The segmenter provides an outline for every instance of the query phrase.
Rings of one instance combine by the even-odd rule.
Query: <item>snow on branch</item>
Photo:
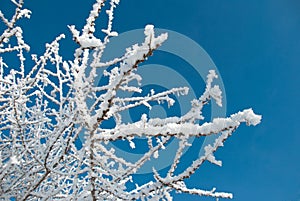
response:
[[[111,0],[106,4],[107,0],[96,0],[81,31],[77,30],[73,24],[69,26],[74,41],[79,47],[74,50],[74,59],[67,60],[59,53],[60,41],[66,36],[62,34],[45,46],[45,52],[39,56],[30,52],[30,46],[23,40],[23,29],[15,24],[22,18],[30,18],[31,11],[23,8],[24,0],[10,0],[17,7],[12,16],[6,17],[0,9],[0,17],[5,27],[0,36],[0,200],[172,200],[172,192],[178,192],[218,198],[233,198],[231,193],[217,192],[215,188],[211,190],[189,188],[184,182],[206,161],[221,166],[222,162],[213,155],[242,123],[255,126],[261,122],[261,116],[254,113],[250,108],[223,118],[216,118],[211,121],[200,124],[198,120],[205,120],[202,113],[203,107],[213,101],[222,107],[222,93],[219,86],[213,83],[219,76],[212,70],[208,72],[205,89],[201,97],[191,101],[190,111],[179,117],[151,118],[144,114],[136,122],[123,122],[124,112],[142,105],[151,110],[153,101],[159,104],[167,103],[169,108],[175,104],[174,97],[188,94],[188,88],[179,86],[162,92],[151,91],[146,95],[141,95],[141,87],[142,79],[137,70],[140,64],[149,58],[167,39],[167,33],[156,35],[154,25],[145,25],[144,40],[125,49],[123,55],[106,62],[102,62],[102,56],[111,37],[118,37],[117,32],[113,30],[114,14],[120,0]],[[170,142],[179,144],[166,176],[154,169],[149,181],[138,181],[136,175],[144,166],[161,157],[161,150],[167,151]],[[204,154],[190,163],[186,169],[179,168],[185,149],[191,146],[188,139],[205,137],[211,135],[217,136],[214,142],[205,146]],[[144,154],[134,161],[130,160],[116,150],[110,143],[124,141],[134,150],[138,148],[137,139],[145,139],[146,145]],[[107,25],[100,30],[106,35],[102,38],[95,37],[96,21],[102,11],[108,16]],[[101,70],[107,81],[99,85],[94,82],[98,75],[96,70]],[[11,62],[5,55],[17,52],[16,62]],[[120,96],[120,92],[135,92],[137,96]],[[29,51],[31,57],[27,58],[23,51]],[[114,122],[107,128],[108,121]]]
[[[223,131],[239,127],[240,123],[245,122],[249,125],[257,125],[260,121],[260,116],[253,113],[252,109],[248,109],[233,115],[228,118],[216,118],[211,122],[200,125],[195,124],[191,123],[167,123],[159,126],[146,122],[142,119],[143,120],[130,124],[122,124],[113,129],[102,129],[102,131],[97,138],[99,140],[110,141],[114,141],[118,139],[125,139],[133,135],[141,137],[144,136],[150,137],[167,136],[173,136],[179,138],[182,136],[195,137],[208,136],[213,134],[217,134]]]

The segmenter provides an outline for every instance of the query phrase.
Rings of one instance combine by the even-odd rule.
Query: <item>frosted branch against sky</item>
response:
[[[12,1],[17,7],[12,18],[0,14],[6,28],[0,37],[0,52],[9,54],[17,52],[18,64],[13,63],[1,54],[0,67],[0,97],[1,117],[0,154],[1,169],[0,178],[1,184],[0,199],[33,200],[49,199],[54,200],[78,199],[93,200],[158,200],[163,199],[172,200],[171,193],[180,192],[218,198],[232,198],[233,194],[218,191],[189,188],[184,182],[206,161],[221,166],[222,162],[213,155],[242,123],[256,126],[261,120],[261,116],[256,114],[249,108],[225,118],[216,118],[210,122],[198,124],[198,120],[204,120],[202,112],[203,107],[213,101],[222,107],[222,93],[219,86],[213,83],[219,77],[214,70],[209,70],[203,95],[191,101],[191,110],[179,117],[152,118],[145,114],[141,115],[140,120],[132,123],[123,122],[121,112],[143,104],[151,110],[151,102],[167,103],[170,108],[175,102],[171,95],[186,95],[189,89],[182,86],[161,92],[151,91],[146,95],[123,97],[118,96],[119,91],[141,93],[140,83],[142,79],[137,70],[140,64],[146,60],[167,40],[168,33],[155,34],[154,25],[145,25],[144,42],[135,44],[125,50],[123,56],[103,63],[101,59],[110,38],[119,36],[112,26],[114,9],[120,2],[116,0],[106,1],[98,0],[94,5],[81,32],[73,25],[68,26],[75,42],[79,46],[74,51],[74,60],[65,60],[59,53],[61,40],[65,38],[64,34],[57,36],[53,42],[46,44],[45,53],[40,56],[33,54],[28,58],[29,45],[24,42],[22,28],[15,23],[23,17],[29,18],[31,12],[27,9],[23,9],[23,0],[18,2]],[[160,157],[159,151],[168,148],[167,144],[174,139],[178,139],[178,149],[166,175],[153,168],[152,179],[141,184],[134,176],[147,161]],[[190,146],[188,138],[217,135],[213,144],[206,145],[204,155],[193,161],[183,171],[177,168],[181,161],[184,149]],[[127,161],[106,144],[121,140],[128,142],[131,148],[135,149],[134,139],[141,137],[147,138],[147,152],[136,162]],[[97,38],[95,24],[100,12],[105,12],[108,16],[107,28],[102,29],[105,38]],[[94,81],[97,77],[96,68],[103,69],[103,75],[108,79],[102,86],[95,85]],[[81,149],[75,144],[81,133],[85,134]],[[112,118],[115,124],[112,128],[106,128],[102,125]],[[92,104],[88,104],[87,98],[92,98]],[[91,64],[92,70],[88,70]]]

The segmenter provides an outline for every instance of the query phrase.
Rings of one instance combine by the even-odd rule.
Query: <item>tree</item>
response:
[[[106,62],[101,59],[110,38],[118,35],[112,28],[114,10],[119,3],[119,0],[110,0],[105,7],[105,0],[96,0],[81,32],[73,26],[68,26],[78,47],[74,53],[74,59],[66,61],[59,53],[59,41],[65,37],[62,33],[54,41],[47,45],[44,54],[40,56],[31,53],[31,62],[28,58],[30,47],[23,39],[22,28],[17,25],[18,19],[30,17],[31,11],[23,8],[23,0],[10,0],[17,7],[10,20],[0,11],[0,17],[6,27],[0,37],[0,169],[0,200],[136,200],[172,200],[171,192],[174,191],[218,198],[233,198],[231,193],[218,192],[214,189],[209,191],[189,188],[185,185],[185,179],[189,178],[206,160],[221,167],[221,162],[215,159],[214,154],[240,125],[243,121],[248,125],[260,124],[261,116],[254,114],[251,108],[224,118],[217,118],[210,122],[199,124],[197,120],[203,120],[202,108],[211,101],[216,101],[217,105],[222,106],[222,95],[219,86],[213,84],[213,80],[217,78],[215,71],[208,72],[205,91],[201,97],[191,101],[191,110],[180,117],[152,118],[142,115],[139,121],[131,123],[122,121],[122,111],[144,104],[151,109],[150,101],[167,102],[171,107],[174,103],[171,94],[184,95],[188,93],[188,88],[184,87],[175,88],[162,92],[151,91],[147,96],[122,97],[118,92],[142,92],[139,84],[142,80],[137,71],[139,64],[145,61],[167,38],[167,32],[156,37],[153,25],[147,25],[144,32],[145,36],[144,42],[127,48],[123,56]],[[159,151],[172,139],[178,139],[178,149],[166,175],[161,174],[153,168],[153,180],[139,185],[133,176],[147,161],[154,157],[159,157]],[[204,155],[191,163],[188,168],[180,172],[176,172],[185,148],[189,146],[188,139],[192,137],[203,137],[216,134],[215,142],[206,146]],[[145,137],[148,141],[148,151],[137,161],[131,163],[115,153],[114,149],[105,145],[109,142],[124,140],[134,149],[134,138]],[[108,17],[107,27],[102,29],[106,36],[101,39],[95,36],[95,22],[101,11],[106,9]],[[101,68],[108,81],[100,87],[93,82],[97,77],[96,69]],[[114,119],[114,125],[111,129],[103,127],[103,123],[109,119]],[[76,146],[76,141],[81,133],[85,134],[81,147]],[[15,56],[17,52],[18,64],[5,58],[8,54]],[[89,65],[92,69],[88,70]]]

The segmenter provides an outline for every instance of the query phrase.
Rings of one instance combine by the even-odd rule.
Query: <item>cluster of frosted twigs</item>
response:
[[[184,95],[188,93],[188,88],[180,87],[157,93],[153,90],[145,96],[119,96],[119,92],[141,93],[140,83],[142,79],[137,70],[139,64],[146,60],[167,38],[167,33],[156,36],[152,25],[147,25],[144,32],[145,38],[143,42],[127,48],[125,54],[110,61],[102,61],[102,55],[111,37],[117,37],[117,32],[113,31],[112,23],[115,9],[120,0],[96,0],[82,30],[78,31],[74,25],[68,26],[78,46],[74,51],[74,60],[65,60],[59,53],[59,41],[66,37],[62,34],[52,42],[47,44],[43,55],[30,54],[30,46],[24,41],[22,28],[18,26],[18,20],[25,17],[29,19],[31,11],[23,7],[23,0],[10,0],[16,7],[13,16],[6,16],[0,11],[0,17],[5,27],[0,34],[0,200],[172,200],[171,192],[179,192],[219,198],[232,198],[232,194],[208,190],[190,188],[184,183],[206,160],[220,166],[222,162],[215,159],[214,154],[243,121],[248,125],[257,125],[261,118],[249,108],[225,118],[218,118],[204,124],[194,123],[204,119],[201,112],[205,104],[214,101],[222,107],[222,95],[219,86],[212,84],[217,77],[215,71],[209,71],[203,96],[191,101],[190,111],[180,117],[152,118],[142,115],[139,121],[130,123],[122,121],[122,112],[141,105],[151,108],[150,102],[168,103],[170,107],[175,103],[171,95]],[[166,144],[175,137],[178,142],[178,149],[166,175],[162,176],[153,168],[153,179],[142,184],[135,180],[134,176],[150,158],[158,158],[160,149],[167,149]],[[181,161],[184,149],[189,146],[188,139],[195,137],[203,137],[216,134],[215,142],[206,146],[204,154],[189,165],[186,169],[179,171],[177,166]],[[120,140],[127,141],[134,150],[134,139],[140,137],[147,139],[148,149],[138,161],[130,162],[120,156],[106,144]],[[104,38],[98,38],[94,35],[96,20],[103,11],[108,15],[107,27],[103,28]],[[93,83],[97,76],[96,69],[101,69],[107,78],[107,82],[100,86]],[[103,127],[103,122],[113,118],[115,126],[109,129]],[[7,54],[16,55],[16,60],[5,59]],[[78,147],[76,142],[83,134],[82,146]]]

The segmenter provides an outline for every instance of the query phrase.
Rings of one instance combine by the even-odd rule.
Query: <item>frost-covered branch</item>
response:
[[[202,111],[203,107],[213,101],[222,107],[222,93],[218,85],[213,84],[218,77],[214,70],[208,72],[205,89],[202,96],[191,101],[190,111],[179,117],[151,118],[144,114],[135,122],[123,122],[124,111],[143,105],[152,110],[151,103],[156,102],[160,104],[167,103],[170,108],[175,102],[173,95],[179,96],[188,94],[188,88],[180,86],[161,92],[150,91],[147,95],[141,95],[142,78],[138,73],[139,65],[149,58],[168,37],[167,32],[156,36],[153,25],[147,25],[144,32],[145,39],[127,48],[122,56],[115,58],[110,61],[103,61],[102,56],[111,37],[117,37],[118,33],[113,30],[113,18],[120,0],[96,0],[83,28],[79,32],[73,24],[69,26],[74,42],[79,46],[74,51],[74,59],[67,60],[59,53],[60,41],[66,37],[62,33],[46,46],[43,54],[39,56],[30,52],[30,46],[25,42],[22,29],[18,22],[21,18],[30,18],[31,11],[23,8],[24,0],[10,0],[16,7],[15,12],[9,17],[0,12],[0,18],[5,27],[0,36],[0,200],[172,200],[171,192],[181,192],[218,198],[232,198],[232,193],[218,192],[214,189],[208,190],[189,188],[184,182],[206,161],[219,165],[223,164],[213,155],[242,123],[255,126],[260,122],[261,116],[255,114],[250,108],[224,118],[216,118],[209,122],[199,124],[197,120],[205,120]],[[179,145],[166,175],[162,175],[154,168],[151,178],[143,183],[137,180],[135,175],[148,163],[160,157],[161,150],[168,150],[168,145],[171,141]],[[211,136],[217,136],[214,143],[206,145],[204,154],[191,163],[186,169],[178,169],[186,148],[190,146],[189,139]],[[134,151],[139,145],[135,141],[143,137],[147,141],[144,154],[135,161],[130,161],[111,146],[111,143],[122,141],[130,146]],[[96,36],[96,21],[102,12],[106,13],[108,19],[105,27],[99,28],[105,35],[102,39]],[[96,82],[98,75],[97,69],[108,79],[99,86]],[[17,57],[15,61],[7,59],[5,55],[16,53]],[[113,122],[108,128],[105,124],[109,121]],[[29,59],[25,50],[31,54]],[[139,95],[130,96],[132,92]]]

